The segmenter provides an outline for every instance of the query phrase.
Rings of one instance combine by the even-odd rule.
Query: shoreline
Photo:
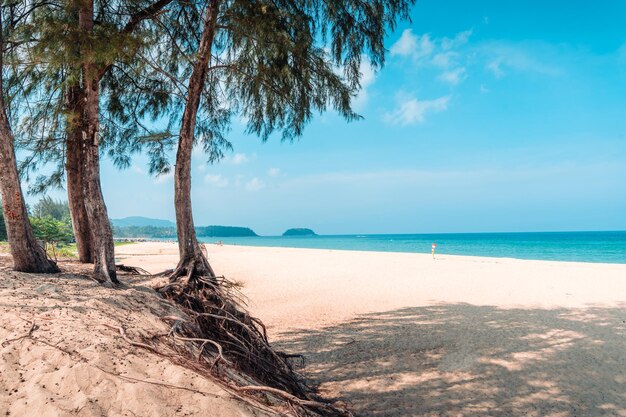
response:
[[[540,261],[446,255],[434,260],[426,254],[307,249],[208,244],[205,249],[216,272],[240,284],[250,312],[266,325],[271,345],[286,353],[301,354],[306,360],[297,371],[314,384],[323,397],[349,405],[354,414],[365,417],[468,416],[520,417],[525,416],[625,416],[626,359],[623,354],[626,322],[626,265]],[[92,266],[67,261],[63,278],[7,272],[0,288],[4,302],[0,335],[5,361],[0,369],[0,391],[12,390],[10,396],[0,396],[0,410],[10,409],[13,416],[59,409],[59,414],[98,402],[97,414],[107,411],[121,415],[128,407],[135,414],[157,413],[197,415],[208,409],[226,417],[264,415],[234,402],[232,396],[210,380],[152,353],[135,349],[120,338],[116,326],[124,326],[131,340],[145,340],[172,330],[161,318],[177,314],[170,304],[162,301],[151,287],[167,282],[167,277],[123,275],[124,287],[112,292],[85,278]],[[142,267],[153,273],[174,267],[178,261],[178,247],[173,241],[136,243],[117,247],[117,255],[124,264]],[[71,353],[57,352],[60,347]]]
[[[249,298],[251,311],[266,323],[275,336],[299,328],[317,328],[353,319],[359,315],[408,307],[421,307],[439,304],[462,303],[493,306],[499,308],[582,308],[594,305],[626,306],[626,264],[547,261],[446,255],[434,260],[427,254],[247,246],[206,244],[209,260],[217,273],[244,284],[243,292]],[[172,268],[178,263],[178,248],[174,242],[164,243],[149,242],[118,247],[117,255],[122,263],[141,267],[153,273]]]
[[[626,330],[626,265],[576,262],[541,261],[447,255],[433,261],[428,254],[331,250],[208,244],[208,258],[217,273],[241,284],[250,312],[265,323],[272,344],[289,353],[303,354],[307,361],[302,373],[319,386],[321,395],[351,404],[356,415],[397,417],[414,416],[489,416],[508,417],[535,416],[626,416],[623,393],[626,385],[626,364],[623,353]],[[120,248],[125,263],[157,272],[173,267],[178,259],[177,246],[171,242],[128,245]]]
[[[225,243],[198,241],[199,244],[207,246],[223,246],[243,248],[266,248],[289,249],[300,250],[354,252],[359,253],[417,255],[432,257],[429,252],[390,251],[359,249],[314,248],[306,247],[278,246],[246,245],[241,245],[234,243]],[[626,259],[622,262],[584,261],[574,260],[543,259],[525,258],[521,258],[510,256],[491,256],[475,255],[457,254],[439,253],[435,252],[435,260],[449,257],[458,258],[471,258],[488,259],[496,261],[500,260],[539,262],[553,262],[575,264],[610,265],[626,265]],[[168,244],[173,243],[177,244],[177,240],[156,239],[142,238],[131,238],[117,239],[116,237],[115,242],[144,243],[164,243]]]

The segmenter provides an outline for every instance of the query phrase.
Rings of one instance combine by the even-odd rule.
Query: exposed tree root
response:
[[[1,343],[0,344],[1,347],[4,347],[9,344],[13,342],[18,341],[22,339],[29,338],[31,337],[33,332],[39,328],[33,321],[29,330],[25,335],[15,338],[6,340]]]
[[[287,392],[278,389],[265,386],[249,386],[235,387],[231,387],[239,392],[268,392],[276,395],[292,403],[303,407],[312,408],[321,411],[325,411],[330,413],[330,415],[339,415],[350,416],[349,412],[345,410],[340,410],[329,404],[324,402],[313,400],[305,400],[297,397]]]
[[[191,258],[185,259],[181,259],[177,266],[170,276],[170,281],[174,282],[182,278],[185,278],[187,282],[191,277],[196,276],[205,277],[210,279],[216,275],[199,246],[198,247],[197,252]]]
[[[199,275],[194,261],[181,268],[181,263],[171,278],[169,283],[158,289],[164,298],[171,300],[181,307],[189,318],[183,319],[171,316],[164,317],[164,321],[173,322],[169,335],[175,340],[195,344],[193,357],[197,358],[209,372],[219,377],[234,391],[243,394],[261,394],[264,398],[272,397],[270,402],[286,404],[299,416],[351,416],[348,411],[336,408],[317,396],[300,375],[294,370],[290,358],[303,358],[299,355],[290,355],[274,350],[269,343],[265,327],[261,321],[249,315],[244,306],[243,296],[238,292],[236,284],[224,278],[209,274]],[[252,378],[243,380],[228,372],[230,367]],[[199,269],[204,269],[202,264]]]
[[[150,275],[150,273],[144,269],[139,267],[132,266],[128,266],[123,264],[116,264],[116,270],[120,272],[124,272],[129,274],[132,275]]]

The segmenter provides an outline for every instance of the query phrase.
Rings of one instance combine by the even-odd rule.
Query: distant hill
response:
[[[124,219],[112,219],[114,237],[119,238],[139,238],[162,239],[176,239],[177,236],[175,223],[165,220],[151,219],[143,217],[129,217]],[[218,226],[214,226],[195,227],[197,237],[239,237],[258,236],[252,229],[246,227]],[[138,222],[148,223],[143,225],[137,225]],[[164,224],[160,227],[156,224]]]
[[[198,237],[241,237],[258,236],[252,229],[245,227],[221,226],[213,226],[195,227]]]
[[[283,236],[316,236],[316,234],[313,230],[306,228],[293,228],[286,230],[283,234]]]
[[[123,227],[129,227],[133,226],[138,227],[144,227],[148,226],[157,227],[174,227],[176,226],[174,222],[168,220],[158,219],[149,218],[140,216],[132,216],[119,219],[111,219],[112,226]]]

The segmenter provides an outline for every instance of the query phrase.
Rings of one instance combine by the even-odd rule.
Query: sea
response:
[[[253,246],[365,251],[420,253],[431,253],[431,244],[436,243],[436,254],[476,256],[542,260],[626,264],[626,231],[604,231],[598,232],[586,231],[584,232],[538,232],[516,233],[464,233],[430,234],[373,234],[349,235],[287,236],[276,236],[204,238],[203,242],[212,243],[221,241],[225,244]]]

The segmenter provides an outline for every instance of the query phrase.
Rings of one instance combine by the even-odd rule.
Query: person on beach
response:
[[[435,250],[437,246],[437,244],[436,243],[432,243],[432,256],[434,260],[435,258]]]

